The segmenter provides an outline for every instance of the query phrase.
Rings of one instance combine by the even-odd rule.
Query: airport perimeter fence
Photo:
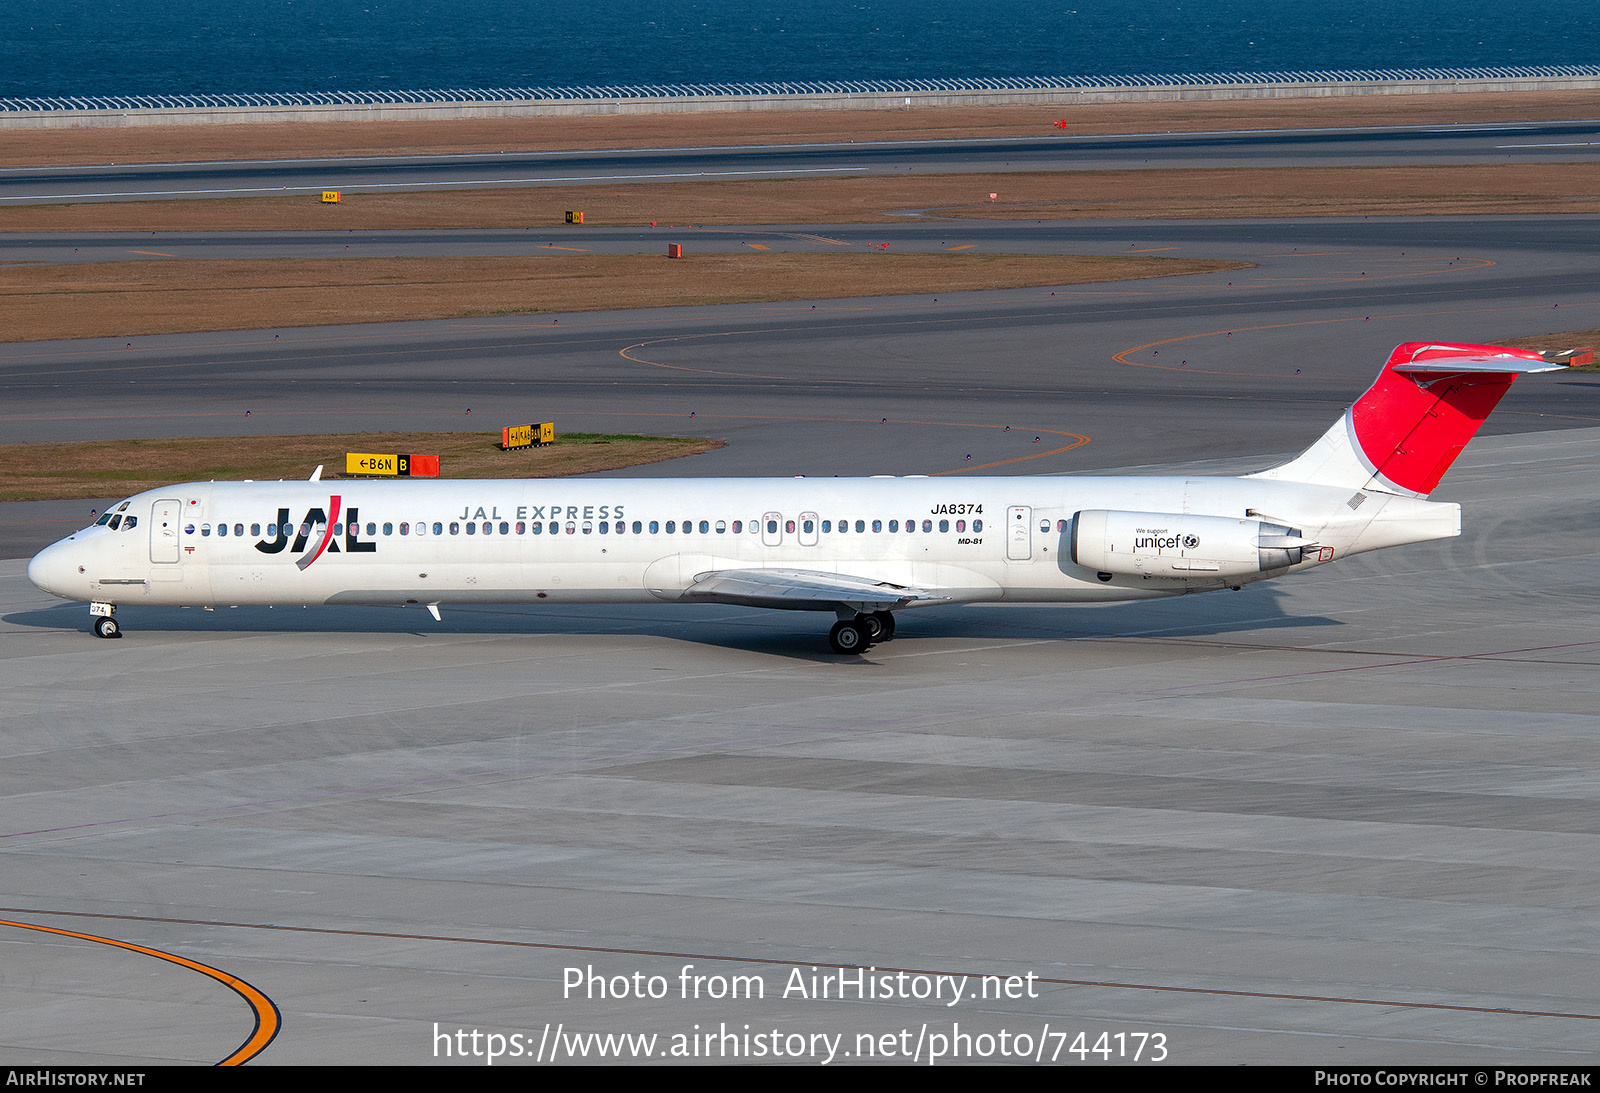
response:
[[[0,126],[123,124],[442,117],[701,110],[840,108],[882,109],[904,106],[1075,102],[1420,93],[1473,90],[1565,90],[1600,87],[1600,66],[1557,66],[1197,73],[1147,75],[590,86],[196,95],[0,98]]]

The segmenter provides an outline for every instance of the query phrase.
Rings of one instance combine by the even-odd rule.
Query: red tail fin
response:
[[[1259,476],[1425,497],[1429,495],[1519,374],[1552,370],[1592,361],[1592,351],[1575,351],[1547,356],[1536,351],[1484,345],[1417,342],[1396,347],[1376,381],[1317,443],[1291,463],[1262,472]]]
[[[1408,343],[1396,348],[1377,380],[1351,408],[1351,424],[1360,452],[1376,477],[1402,492],[1423,496],[1429,495],[1521,371],[1530,371],[1521,362],[1536,362],[1540,368],[1549,367],[1537,351],[1477,345]]]

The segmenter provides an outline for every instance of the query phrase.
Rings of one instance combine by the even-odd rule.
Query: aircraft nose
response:
[[[34,585],[43,591],[65,598],[72,598],[64,593],[67,582],[66,577],[71,570],[69,541],[62,541],[42,550],[30,560],[27,569],[27,576]]]

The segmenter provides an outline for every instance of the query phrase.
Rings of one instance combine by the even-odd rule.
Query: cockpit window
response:
[[[136,516],[130,515],[125,518],[122,530],[131,530],[137,525],[138,519]]]
[[[121,524],[122,518],[120,515],[112,515],[109,517],[111,530],[117,530]]]
[[[118,523],[112,522],[114,517],[125,512],[131,503],[131,499],[126,500],[115,506],[108,506],[105,512],[90,526],[103,526],[108,525],[113,530],[118,529]]]

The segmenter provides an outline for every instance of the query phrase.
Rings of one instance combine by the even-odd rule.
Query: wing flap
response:
[[[791,569],[745,569],[741,570],[715,570],[698,573],[678,599],[682,601],[714,602],[757,607],[796,610],[833,610],[842,606],[868,611],[902,608],[912,603],[949,602],[952,598],[936,588],[905,585],[847,574]]]

